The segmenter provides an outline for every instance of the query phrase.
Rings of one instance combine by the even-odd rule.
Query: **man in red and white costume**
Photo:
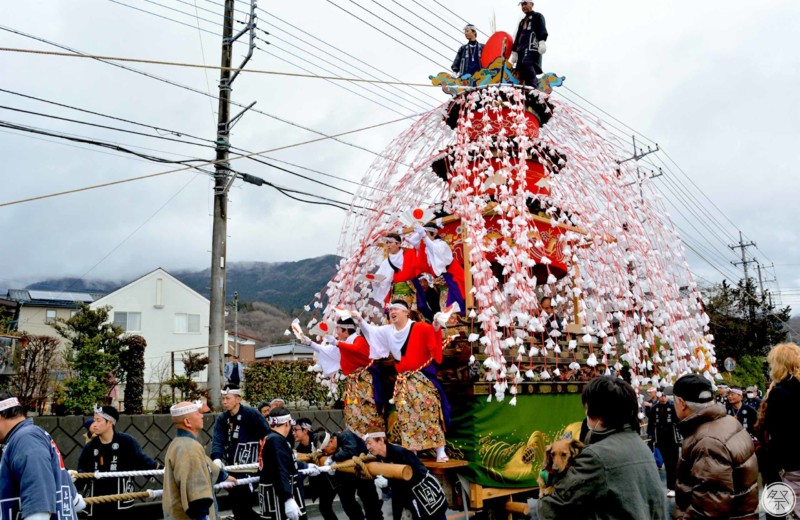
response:
[[[389,256],[381,263],[376,273],[380,279],[373,282],[373,299],[381,305],[387,303],[390,298],[400,298],[409,301],[413,298],[413,293],[408,282],[418,275],[417,250],[410,248],[405,249],[401,247],[402,239],[398,233],[389,233],[383,238]]]
[[[446,307],[458,302],[460,309],[467,309],[464,301],[465,289],[465,280],[463,266],[454,260],[453,252],[449,244],[439,236],[439,226],[434,222],[429,222],[422,226],[418,224],[414,226],[414,232],[408,239],[409,244],[418,249],[417,255],[418,269],[419,273],[429,273],[444,279],[448,289]]]
[[[375,360],[391,356],[396,360],[397,377],[393,399],[397,412],[397,423],[392,429],[392,435],[406,448],[413,451],[435,448],[438,462],[446,462],[444,429],[449,419],[449,404],[436,377],[434,362],[439,363],[442,359],[442,333],[436,320],[435,325],[409,320],[409,305],[404,300],[394,300],[389,306],[390,325],[374,326],[359,315],[355,315],[370,349],[370,357]]]
[[[380,375],[378,369],[370,355],[370,348],[364,337],[358,334],[356,324],[351,317],[338,320],[334,335],[326,335],[322,345],[311,342],[305,343],[311,346],[318,354],[318,360],[325,376],[340,370],[347,379],[345,398],[344,417],[347,427],[362,436],[372,428],[386,428],[383,414],[384,404],[380,384]]]

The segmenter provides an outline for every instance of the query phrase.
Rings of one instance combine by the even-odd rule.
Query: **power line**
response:
[[[451,10],[441,3],[436,0],[433,0],[435,3],[451,14],[465,23],[471,23],[456,13]],[[446,21],[445,19],[437,15],[432,11],[428,9],[423,6],[418,2],[416,0],[412,0],[415,4],[419,5],[425,9],[432,14],[433,14],[442,20]],[[487,37],[490,35],[483,31],[479,30],[480,33]],[[455,25],[451,24],[455,27]]]
[[[385,84],[424,87],[436,87],[432,84],[416,83],[409,83],[390,81],[353,78],[347,78],[336,76],[326,76],[254,69],[196,64],[170,61],[98,55],[66,53],[62,52],[0,47],[0,51],[27,54],[55,56],[60,57],[93,59],[103,61],[113,61],[172,66],[190,68],[221,70],[229,70],[233,72],[243,72],[270,75],[322,79],[334,81],[343,81],[359,83]]]
[[[192,168],[217,164],[219,161],[208,161],[202,164],[169,170],[152,174],[144,175],[120,180],[68,190],[2,203],[0,203],[0,207],[4,207],[39,200],[112,186],[171,174],[186,171]],[[408,118],[402,118],[391,121],[336,134],[332,136],[326,136],[289,145],[282,146],[271,149],[230,158],[231,161],[252,156],[257,156],[277,151],[321,141],[327,139],[334,139],[339,136],[351,134],[395,123]]]

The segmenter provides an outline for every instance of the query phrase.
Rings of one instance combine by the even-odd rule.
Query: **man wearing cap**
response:
[[[181,402],[172,406],[170,412],[173,425],[177,428],[176,437],[170,442],[165,457],[165,464],[162,503],[164,518],[172,520],[218,520],[217,505],[213,485],[223,481],[237,482],[236,480],[215,464],[206,455],[203,447],[198,440],[198,435],[203,429],[203,413],[210,411],[206,404],[199,402]]]
[[[743,401],[743,391],[741,387],[732,387],[728,394],[728,401],[731,405],[727,410],[728,415],[735,416],[747,432],[752,436],[755,434],[755,425],[758,414],[757,410],[747,405]]]
[[[451,69],[459,78],[465,75],[472,75],[476,72],[481,69],[481,55],[483,48],[483,44],[477,42],[477,30],[475,26],[471,24],[467,24],[464,28],[464,34],[468,42],[460,47],[453,63]]]
[[[138,442],[130,435],[116,431],[116,425],[119,419],[119,412],[112,406],[95,406],[93,423],[91,429],[94,436],[84,447],[78,459],[78,472],[109,472],[157,469],[158,464],[143,452]],[[97,496],[134,492],[134,481],[132,477],[111,478],[84,480],[90,491],[89,496]],[[112,514],[117,517],[124,516],[123,512],[133,506],[135,500],[131,500],[94,504],[88,507],[88,516],[96,518],[110,518]]]
[[[232,384],[241,387],[244,379],[243,365],[239,363],[239,357],[236,355],[232,355],[226,354],[226,357],[229,357],[229,361],[224,365],[224,376],[229,384]]]
[[[269,427],[264,417],[254,408],[241,404],[241,391],[236,385],[228,384],[221,391],[221,401],[224,411],[217,417],[213,431],[211,457],[217,466],[255,464],[258,460],[259,443],[269,432]],[[254,520],[259,517],[254,510],[255,496],[249,486],[237,486],[229,490],[232,499],[232,511],[236,520]],[[252,476],[251,474],[242,474],[241,478]]]
[[[678,421],[673,403],[671,403],[665,393],[658,392],[658,402],[652,409],[647,429],[647,434],[662,455],[666,473],[667,497],[675,497],[676,472],[681,439],[677,429]]]
[[[336,349],[339,355],[339,364],[342,373],[347,379],[343,411],[345,423],[348,428],[363,436],[369,429],[385,429],[385,422],[383,416],[384,402],[382,398],[381,377],[378,367],[370,357],[370,347],[365,338],[358,333],[355,321],[351,318],[338,320],[334,336],[326,336],[325,341]],[[323,373],[327,372],[323,364]]]
[[[54,441],[49,434],[25,417],[25,413],[17,397],[6,391],[0,391],[0,442],[4,446],[0,460],[0,518],[18,520],[76,520],[76,513],[85,508],[85,503],[74,487],[72,479],[64,466],[62,457]]]
[[[389,233],[383,239],[386,249],[387,257],[379,266],[375,273],[376,277],[372,284],[373,292],[372,298],[381,305],[385,305],[391,298],[401,298],[411,302],[413,298],[413,291],[408,282],[419,274],[416,249],[410,248],[401,248],[402,240],[398,233]]]
[[[703,376],[692,374],[678,378],[673,387],[676,413],[681,422],[678,427],[683,439],[678,466],[676,488],[675,519],[704,518],[725,518],[758,519],[758,469],[751,437],[733,417],[727,415],[723,406],[714,402],[712,384]]]
[[[438,327],[438,322],[434,319],[434,325],[410,320],[408,304],[402,300],[395,300],[389,307],[390,324],[381,326],[372,325],[358,314],[354,314],[369,345],[371,359],[382,359],[391,355],[396,361],[397,377],[392,399],[397,411],[397,420],[392,432],[404,447],[414,451],[435,448],[438,462],[446,462],[444,430],[449,422],[450,407],[437,376],[434,364],[442,362],[442,332]]]
[[[259,452],[259,500],[261,508],[261,517],[270,520],[298,520],[306,518],[305,504],[300,491],[298,472],[296,465],[296,457],[288,438],[294,424],[289,410],[284,407],[276,407],[270,411],[268,419],[271,431],[262,442]],[[308,464],[307,474],[311,476],[319,476],[319,468],[313,464]]]
[[[451,247],[439,234],[440,226],[432,220],[421,227],[418,223],[414,227],[415,233],[409,237],[409,243],[419,250],[417,254],[420,272],[432,274],[435,278],[442,277],[448,289],[446,301],[446,307],[454,303],[459,303],[460,313],[464,314],[466,307],[464,300],[465,290],[465,278],[462,265],[454,259]],[[417,292],[422,290],[418,285],[418,281],[414,279],[417,285]]]
[[[521,83],[538,89],[538,81],[537,74],[542,74],[542,56],[546,51],[546,41],[548,37],[544,16],[540,13],[533,11],[534,1],[524,0],[520,2],[524,17],[519,23],[514,40],[511,62],[515,64]]]
[[[355,475],[342,472],[337,472],[334,477],[338,484],[338,492],[343,509],[350,520],[383,520],[382,506],[373,479],[360,478]],[[362,437],[348,430],[344,430],[329,436],[329,441],[320,451],[328,457],[326,465],[348,461],[368,452]],[[356,491],[364,506],[363,512],[356,499]]]
[[[447,507],[447,501],[440,483],[421,462],[414,452],[397,445],[387,442],[385,432],[368,432],[364,437],[365,445],[371,455],[377,457],[382,462],[407,465],[412,468],[412,478],[408,481],[397,479],[390,479],[376,480],[376,485],[380,487],[390,486],[392,492],[392,511],[394,520],[402,518],[403,509],[407,507],[411,512],[414,520],[444,520]]]

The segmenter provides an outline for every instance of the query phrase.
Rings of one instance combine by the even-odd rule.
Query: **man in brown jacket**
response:
[[[680,377],[673,387],[675,411],[680,422],[678,427],[683,438],[677,472],[675,518],[683,520],[703,518],[748,519],[758,520],[758,468],[751,437],[734,417],[728,416],[724,407],[714,402],[711,382],[702,376],[693,374]]]

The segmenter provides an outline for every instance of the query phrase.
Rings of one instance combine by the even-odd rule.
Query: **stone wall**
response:
[[[175,432],[169,415],[147,415],[131,416],[121,415],[116,430],[132,435],[140,444],[145,453],[162,464],[167,447]],[[75,416],[56,417],[52,416],[34,417],[34,423],[50,433],[62,453],[66,467],[70,469],[77,469],[77,461],[84,443],[84,421],[91,417]],[[343,414],[341,410],[298,410],[292,413],[295,418],[308,417],[312,419],[315,427],[323,427],[330,431],[337,431],[344,428]],[[205,414],[204,429],[199,440],[206,448],[206,452],[210,454],[211,444],[211,434],[217,414]]]

